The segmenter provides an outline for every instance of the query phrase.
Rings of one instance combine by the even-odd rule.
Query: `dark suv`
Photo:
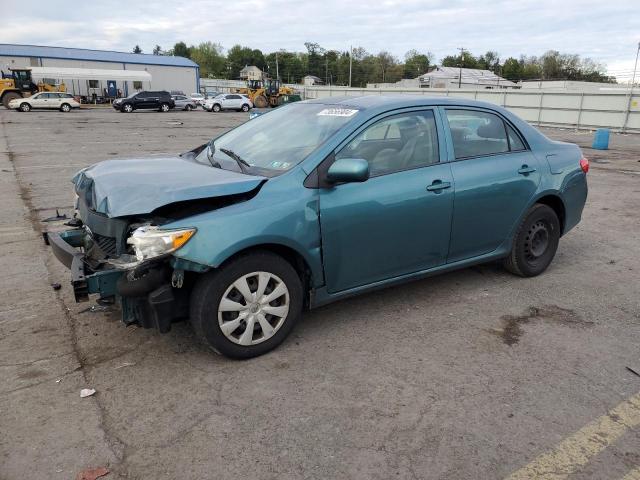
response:
[[[175,107],[175,103],[168,91],[143,91],[129,96],[129,97],[114,100],[113,104],[113,108],[122,112],[130,113],[131,112],[138,109],[156,109],[162,112],[166,112]]]

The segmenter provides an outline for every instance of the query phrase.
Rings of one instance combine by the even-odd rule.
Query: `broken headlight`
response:
[[[132,245],[137,259],[140,262],[174,252],[183,246],[195,233],[197,229],[165,230],[160,229],[156,226],[146,225],[137,228],[127,240],[128,244]]]

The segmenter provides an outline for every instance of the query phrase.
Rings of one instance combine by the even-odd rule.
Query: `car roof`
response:
[[[473,106],[497,109],[496,105],[491,103],[459,98],[419,95],[397,95],[385,95],[371,94],[373,95],[353,96],[339,96],[314,99],[305,101],[305,103],[312,103],[330,105],[338,105],[360,109],[385,108],[389,109],[416,106],[449,105],[464,106]]]

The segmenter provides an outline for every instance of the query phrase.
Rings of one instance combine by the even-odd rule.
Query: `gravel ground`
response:
[[[247,114],[190,112],[120,114],[109,110],[19,113],[0,109],[0,258],[2,298],[0,304],[0,479],[72,479],[83,468],[105,466],[112,472],[105,478],[140,479],[277,479],[502,478],[521,468],[640,391],[640,379],[625,367],[640,369],[640,281],[640,136],[612,135],[610,151],[591,151],[592,133],[544,128],[551,138],[577,142],[592,161],[589,198],[582,223],[562,239],[556,259],[545,275],[532,279],[515,278],[492,263],[350,299],[308,313],[289,339],[277,351],[244,363],[213,355],[197,342],[187,324],[179,324],[167,335],[121,324],[118,312],[91,309],[92,303],[74,304],[67,273],[41,241],[42,220],[57,212],[71,214],[72,192],[69,180],[77,169],[103,159],[182,152],[245,120]],[[602,434],[602,449],[572,467],[572,478],[621,478],[640,464],[640,432],[631,419],[614,435]],[[81,388],[96,388],[96,395],[80,399]],[[552,457],[547,473],[557,471],[557,456]]]

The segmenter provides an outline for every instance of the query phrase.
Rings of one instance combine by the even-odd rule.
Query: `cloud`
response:
[[[305,2],[289,0],[239,0],[232,2],[193,0],[178,3],[162,0],[149,5],[113,0],[103,10],[93,2],[80,2],[71,9],[52,9],[43,0],[29,1],[29,9],[4,12],[4,20],[0,38],[1,42],[51,45],[129,51],[138,43],[148,53],[157,43],[166,49],[181,40],[189,44],[211,41],[229,48],[235,44],[247,45],[267,52],[279,49],[302,51],[306,41],[317,42],[326,49],[348,50],[350,45],[363,47],[370,52],[386,50],[401,58],[410,49],[433,52],[438,60],[463,46],[476,55],[492,49],[502,56],[539,55],[550,49],[579,54],[609,65],[610,71],[626,73],[632,69],[639,35],[637,31],[637,5],[633,1],[569,0],[562,2],[555,0],[495,0],[489,3],[472,0],[383,0],[379,2],[332,0]]]

